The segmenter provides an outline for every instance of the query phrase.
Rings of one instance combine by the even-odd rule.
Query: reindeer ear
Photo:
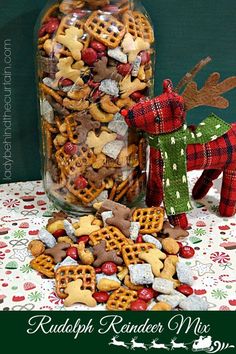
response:
[[[163,86],[163,93],[172,93],[174,90],[173,84],[171,80],[170,79],[166,79],[165,81],[164,79]]]

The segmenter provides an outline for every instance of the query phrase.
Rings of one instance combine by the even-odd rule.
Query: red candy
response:
[[[131,303],[130,308],[131,311],[146,311],[147,309],[147,303],[144,301],[140,299],[137,300]]]
[[[183,284],[176,288],[176,290],[183,294],[183,295],[188,296],[192,295],[193,294],[193,290],[189,285]]]
[[[97,83],[91,80],[90,81],[89,79],[88,84],[91,88],[98,88],[100,85],[100,83]]]
[[[157,296],[157,292],[151,288],[144,288],[139,290],[138,291],[138,295],[139,299],[144,301],[147,302],[151,301],[151,300]]]
[[[116,273],[117,273],[118,270],[116,264],[112,262],[107,262],[103,264],[102,267],[102,272],[107,275],[112,275]]]
[[[89,236],[85,235],[84,236],[80,236],[77,242],[79,243],[82,242],[86,244],[87,244],[89,240]]]
[[[56,239],[57,238],[64,236],[66,236],[66,231],[63,229],[59,229],[57,230],[53,233],[53,235]]]
[[[100,99],[102,92],[100,90],[96,90],[92,96],[94,102],[98,100],[99,99]]]
[[[60,24],[60,21],[56,18],[51,18],[48,22],[43,25],[39,31],[39,37],[41,37],[48,33],[49,34],[53,34],[58,28]]]
[[[66,254],[67,256],[73,258],[71,259],[77,260],[78,258],[78,251],[76,247],[70,247],[69,249],[68,247]]]
[[[182,246],[184,247],[180,248],[180,252],[179,253],[182,258],[184,258],[188,259],[193,257],[195,253],[194,249],[192,247],[188,246]]]
[[[132,64],[126,63],[128,64],[120,64],[117,66],[117,70],[119,74],[125,77],[126,76],[132,71],[132,66],[133,68]]]
[[[66,154],[71,155],[71,156],[76,154],[78,151],[78,146],[74,144],[70,143],[72,142],[67,142],[64,146],[64,150]]]
[[[103,52],[99,52],[97,53],[98,59],[102,59],[100,58],[105,57],[107,56],[107,54],[104,50]]]
[[[95,292],[93,295],[94,299],[99,303],[105,303],[107,302],[109,298],[109,294],[106,292],[103,291],[99,292]]]
[[[88,183],[86,179],[82,176],[80,176],[76,178],[74,182],[75,185],[77,189],[85,189],[87,187]]]
[[[150,62],[151,57],[150,53],[146,51],[142,51],[140,54],[141,60],[141,64],[144,65]]]
[[[89,48],[85,49],[82,53],[82,59],[85,63],[89,65],[93,65],[97,59],[98,58],[97,53],[93,48]]]
[[[97,52],[105,52],[106,50],[106,46],[100,42],[94,40],[94,42],[93,40],[90,44],[91,49],[92,48]]]
[[[141,234],[139,234],[136,240],[136,243],[143,243],[143,238]]]
[[[94,268],[97,275],[98,274],[102,273],[102,268],[100,267],[96,267],[98,268]]]
[[[145,97],[145,95],[144,95],[139,91],[134,92],[131,96],[130,96],[133,100],[138,101]]]
[[[61,86],[66,87],[71,86],[75,83],[71,80],[69,79],[64,79],[60,81]]]

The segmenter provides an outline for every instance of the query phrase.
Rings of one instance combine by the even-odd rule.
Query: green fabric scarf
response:
[[[193,132],[185,125],[177,131],[167,134],[163,134],[156,136],[149,136],[149,142],[150,146],[160,150],[164,163],[163,185],[164,195],[164,202],[167,215],[176,215],[188,212],[192,209],[190,198],[187,175],[187,145],[192,144],[205,144],[222,136],[230,130],[231,126],[214,114],[212,114],[199,124],[196,130]]]

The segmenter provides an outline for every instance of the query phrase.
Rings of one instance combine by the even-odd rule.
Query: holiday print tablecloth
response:
[[[54,280],[49,280],[42,277],[29,267],[30,256],[27,250],[27,245],[30,240],[37,238],[38,231],[45,226],[55,208],[45,195],[41,181],[18,183],[6,185],[0,185],[0,310],[28,310],[64,310],[63,301],[57,298],[54,289]],[[195,279],[194,288],[195,293],[206,298],[209,304],[209,310],[236,311],[236,217],[228,219],[220,218],[217,213],[220,195],[221,179],[218,179],[207,197],[200,203],[194,203],[195,207],[188,217],[191,225],[190,236],[183,243],[194,247],[196,252],[195,257],[188,261],[194,272]],[[191,186],[196,180],[199,173],[190,173],[190,180]],[[71,310],[87,309],[81,305],[75,305]],[[105,309],[100,305],[95,310]]]

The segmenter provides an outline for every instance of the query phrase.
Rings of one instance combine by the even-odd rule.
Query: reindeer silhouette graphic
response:
[[[135,341],[139,338],[135,337],[133,338],[132,338],[131,342],[132,346],[131,344],[131,350],[135,350],[136,349],[141,348],[147,351],[148,349],[144,343],[139,343]]]
[[[157,342],[159,339],[160,338],[155,338],[157,339],[152,340],[151,345],[150,343],[149,349],[164,349],[169,351],[169,349],[166,345],[161,343],[157,343]]]
[[[116,340],[120,337],[118,336],[114,336],[113,338],[112,336],[111,343],[110,341],[109,345],[112,345],[127,348],[125,349],[129,349],[128,345],[123,342],[124,341],[120,341]]]

